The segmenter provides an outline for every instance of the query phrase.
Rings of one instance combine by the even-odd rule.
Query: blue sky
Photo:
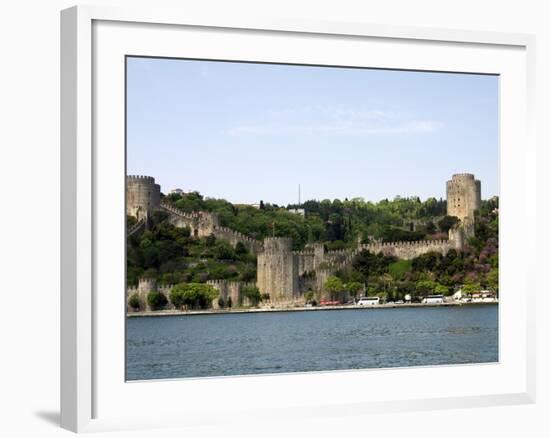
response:
[[[397,196],[445,197],[445,182],[454,173],[474,173],[482,182],[482,199],[498,194],[498,78],[494,76],[242,63],[144,58],[128,58],[127,73],[127,173],[154,176],[165,193],[174,188],[196,190],[209,197],[224,198],[235,203],[256,203],[260,201],[282,204],[297,202],[297,186],[301,185],[302,199],[339,199],[359,197],[374,201]]]

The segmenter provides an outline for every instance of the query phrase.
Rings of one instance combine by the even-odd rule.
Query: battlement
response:
[[[313,249],[303,249],[305,250],[292,251],[293,256],[294,255],[301,256],[314,256],[315,253],[314,253]]]
[[[381,242],[361,245],[362,248],[367,249],[375,248],[380,247],[416,247],[429,246],[449,244],[449,240],[445,239],[438,239],[436,240],[430,240],[408,241],[386,242]]]
[[[249,236],[243,234],[230,228],[226,227],[219,226],[215,226],[214,229],[215,232],[221,232],[226,234],[231,235],[235,238],[241,241],[247,242],[255,244],[259,244],[261,243],[257,240]]]
[[[160,205],[163,208],[175,214],[188,219],[191,220],[200,216],[190,213],[185,212],[174,206],[168,202],[161,200]]]
[[[155,182],[155,178],[150,176],[140,175],[129,175],[126,177],[128,182],[129,181],[148,184],[154,184]]]
[[[253,282],[246,282],[235,280],[217,279],[213,279],[215,280],[207,280],[206,284],[213,285],[211,286],[228,285],[238,285],[242,287],[255,287],[257,283]]]
[[[458,173],[452,175],[452,180],[459,179],[465,179],[474,180],[475,178],[474,174],[468,173]]]
[[[352,251],[354,251],[351,249],[342,249],[338,250],[334,250],[328,251],[326,252],[326,256],[331,257],[329,256],[337,255],[348,254]]]

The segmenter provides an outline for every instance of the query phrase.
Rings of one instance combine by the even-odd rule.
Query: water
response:
[[[267,313],[227,314],[137,318],[127,318],[127,380],[214,376],[409,366],[498,362],[498,305],[472,305],[459,307],[439,307]]]

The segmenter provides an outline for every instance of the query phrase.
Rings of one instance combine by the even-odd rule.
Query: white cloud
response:
[[[428,133],[436,131],[442,127],[442,123],[437,121],[411,117],[400,112],[377,109],[353,108],[340,105],[320,105],[269,111],[264,114],[260,114],[258,122],[242,124],[231,128],[226,132],[231,136],[250,135],[306,134],[357,135],[369,135],[415,133]]]

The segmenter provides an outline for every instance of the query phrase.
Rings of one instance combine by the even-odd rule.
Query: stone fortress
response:
[[[137,218],[138,222],[126,232],[129,237],[144,230],[147,226],[151,213],[158,210],[167,213],[169,222],[178,227],[188,227],[194,237],[204,237],[212,235],[219,239],[227,240],[234,246],[240,241],[253,253],[257,255],[257,276],[256,285],[262,294],[269,294],[270,303],[280,306],[305,304],[305,292],[312,290],[316,294],[318,299],[324,298],[324,284],[327,278],[351,263],[356,255],[363,250],[394,256],[401,259],[411,259],[427,252],[436,252],[445,254],[451,249],[461,251],[467,238],[474,236],[474,213],[481,207],[481,183],[471,174],[454,174],[446,184],[447,206],[447,215],[459,218],[458,224],[449,230],[448,239],[398,242],[377,242],[365,244],[359,244],[353,249],[326,251],[323,243],[315,243],[308,245],[303,251],[292,251],[292,238],[280,237],[265,238],[262,242],[220,225],[219,217],[211,212],[199,211],[187,213],[160,199],[160,187],[151,176],[127,176],[126,214]],[[241,292],[242,288],[255,284],[235,281],[213,280],[207,282],[220,291],[220,296],[225,302],[230,296],[234,305],[245,304]],[[150,290],[162,291],[168,297],[171,286],[157,287],[154,281],[142,279],[136,288],[127,288],[127,298],[136,292],[142,299]],[[212,307],[218,308],[216,299]]]

